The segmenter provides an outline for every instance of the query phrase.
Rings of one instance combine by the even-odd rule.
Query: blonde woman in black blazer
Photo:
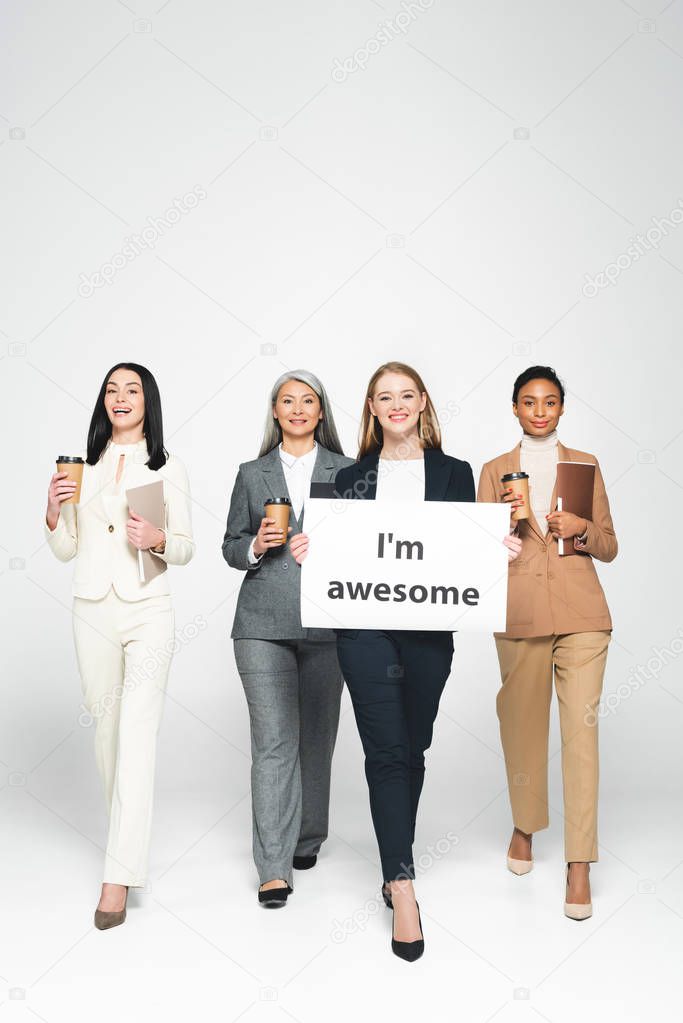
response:
[[[394,911],[391,950],[405,961],[414,961],[424,953],[424,940],[413,884],[415,874],[412,849],[418,805],[424,778],[424,755],[430,744],[441,695],[451,669],[453,641],[452,632],[396,630],[336,629],[340,665],[350,693],[364,751],[372,817],[379,847],[383,878],[382,893],[387,906]],[[379,367],[369,382],[363,414],[358,462],[337,472],[336,489],[340,498],[458,501],[475,502],[474,480],[470,464],[441,451],[441,436],[436,412],[419,373],[404,363],[392,362]],[[303,533],[289,541],[296,559],[302,561],[308,551],[308,538]],[[506,536],[511,557],[519,548],[519,540]]]

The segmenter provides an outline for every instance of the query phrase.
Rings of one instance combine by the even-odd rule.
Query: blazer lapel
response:
[[[287,485],[278,446],[263,456],[263,464],[261,468],[266,486],[271,497],[291,497]],[[318,444],[316,457],[310,482],[326,482],[333,481],[335,467],[328,450]],[[293,506],[290,511],[290,524],[301,532],[303,523],[304,507],[303,505],[298,520],[295,516]]]
[[[336,467],[332,458],[332,454],[329,450],[318,445],[318,450],[311,478],[311,482],[333,482],[336,474]]]
[[[121,494],[107,494],[106,492],[115,481],[115,476],[118,469],[118,461],[111,456],[109,440],[95,468],[96,472],[94,482],[95,492],[88,501],[93,500],[93,507],[99,510],[106,523],[112,523],[112,513],[121,500]],[[122,493],[125,499],[125,489]]]
[[[316,457],[311,477],[311,483],[335,482],[336,468],[330,451],[318,444]],[[299,518],[296,520],[299,531],[302,531],[305,506],[305,500]]]
[[[450,468],[447,458],[440,449],[425,449],[424,453],[425,467],[425,500],[436,501],[443,500],[447,491],[448,484],[450,477]],[[354,465],[355,483],[364,480],[366,484],[365,492],[361,496],[368,500],[376,500],[379,459],[379,450],[368,454]]]
[[[263,456],[263,463],[261,467],[265,484],[271,498],[286,497],[291,499],[284,474],[279,453],[279,445]],[[290,508],[290,525],[296,526],[296,521],[293,508]]]
[[[354,497],[360,497],[368,500],[372,500],[376,499],[377,484],[377,476],[379,460],[379,450],[368,454],[353,465],[356,482],[363,480],[366,484],[365,492],[362,494],[354,492]],[[366,478],[370,475],[369,479]]]
[[[517,472],[521,471],[520,459],[521,441],[507,456],[506,466],[502,475],[509,472]],[[549,529],[545,534],[539,525],[531,508],[529,508],[529,517],[526,521],[528,525],[546,545],[552,542],[553,536]],[[570,451],[558,439],[558,461],[572,461]],[[557,475],[556,475],[550,503],[550,511],[556,510],[557,498]],[[525,520],[521,520],[520,527],[522,527]]]
[[[447,458],[441,449],[435,448],[426,448],[424,452],[425,472],[425,500],[434,501],[440,501],[444,499],[446,494],[450,475],[450,468]]]
[[[572,461],[571,455],[569,449],[566,447],[558,440],[558,461]],[[550,512],[556,510],[557,500],[557,473],[556,475],[550,505]],[[545,538],[546,543],[550,543],[553,538],[549,529],[547,536]]]
[[[500,476],[513,472],[518,472],[522,471],[520,458],[521,446],[521,441],[508,453],[505,468]],[[531,507],[528,508],[528,518],[519,522],[520,531],[524,528],[525,522],[527,527],[533,531],[543,543],[547,543],[547,538],[538,523]],[[551,508],[553,507],[551,501]]]
[[[450,477],[450,468],[447,458],[441,449],[424,449],[425,471],[425,500],[435,501],[444,500]],[[355,483],[363,479],[366,484],[366,491],[361,496],[368,500],[376,500],[378,470],[379,464],[379,450],[368,454],[354,465]]]
[[[263,456],[261,470],[264,476],[265,483],[271,498],[284,497],[289,495],[279,453],[277,446]]]

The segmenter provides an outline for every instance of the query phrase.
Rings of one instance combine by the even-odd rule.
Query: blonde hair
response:
[[[367,387],[359,434],[359,449],[357,460],[372,452],[380,450],[383,445],[383,431],[376,417],[370,411],[368,399],[373,397],[378,380],[384,373],[397,373],[411,378],[420,394],[424,392],[426,396],[426,404],[418,419],[418,435],[424,448],[441,448],[441,433],[436,411],[422,379],[415,369],[403,362],[392,361],[382,365],[373,373]]]

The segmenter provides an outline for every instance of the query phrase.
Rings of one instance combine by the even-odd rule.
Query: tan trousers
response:
[[[106,596],[98,600],[73,598],[73,628],[85,706],[95,723],[95,756],[105,795],[109,824],[103,881],[143,888],[146,884],[150,840],[157,736],[161,720],[168,673],[174,647],[174,613],[169,595],[152,596],[133,602],[123,601],[111,588]]]
[[[517,639],[495,638],[503,684],[496,698],[514,825],[525,833],[534,833],[548,826],[548,787],[547,783],[549,718],[554,673],[560,716],[565,832],[565,858],[566,862],[597,861],[598,734],[597,713],[611,632],[607,630]]]

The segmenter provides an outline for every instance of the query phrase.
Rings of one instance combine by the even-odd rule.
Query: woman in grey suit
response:
[[[291,499],[289,531],[302,529],[303,503],[312,483],[334,483],[337,470],[354,462],[343,455],[325,390],[316,376],[300,369],[281,376],[272,388],[264,437],[258,459],[241,464],[234,484],[222,550],[226,562],[244,573],[231,634],[237,665],[251,714],[253,851],[260,882],[258,902],[269,909],[283,906],[293,889],[293,870],[314,867],[320,847],[327,835],[331,763],[337,731],[343,681],[336,653],[336,636],[333,630],[302,628],[300,613],[300,567],[293,558],[282,530],[275,528],[275,519],[264,517],[264,505],[277,497]]]

